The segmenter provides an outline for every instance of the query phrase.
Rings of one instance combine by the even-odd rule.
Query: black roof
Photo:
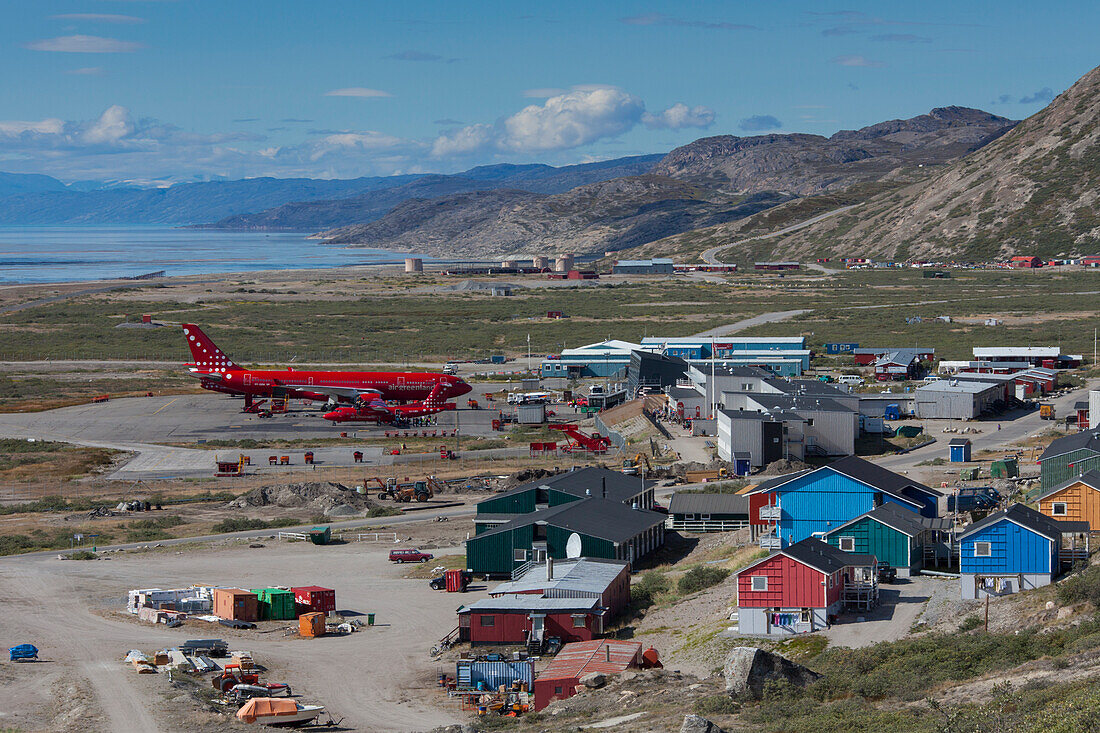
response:
[[[960,535],[960,539],[968,536],[979,530],[992,525],[1000,521],[1007,519],[1034,532],[1054,541],[1059,541],[1063,533],[1089,531],[1089,522],[1059,521],[1047,516],[1023,504],[1016,503],[1006,509],[990,514],[982,520],[971,525]]]
[[[826,573],[832,573],[847,567],[857,565],[871,565],[876,561],[873,555],[861,555],[845,552],[836,547],[812,537],[790,545],[779,552],[797,561]]]
[[[617,501],[593,496],[576,501],[522,515],[500,526],[471,538],[476,539],[509,531],[536,523],[541,523],[613,542],[624,542],[653,527],[665,522],[667,518],[664,514],[644,509],[633,509]]]
[[[901,498],[906,498],[902,492],[906,488],[914,488],[933,496],[937,496],[941,493],[908,477],[894,472],[856,456],[848,456],[830,463],[826,467],[890,493],[894,494]]]
[[[505,492],[491,496],[492,499],[523,493],[539,487],[544,486],[580,497],[587,497],[586,491],[590,491],[593,497],[602,497],[602,489],[606,487],[608,499],[628,503],[645,490],[654,485],[652,480],[643,482],[639,476],[629,476],[603,467],[591,466],[532,481]]]
[[[1100,428],[1077,432],[1076,433],[1058,438],[1051,443],[1039,458],[1040,461],[1081,449],[1088,449],[1100,454]]]
[[[791,380],[779,378],[771,378],[764,381],[778,391],[784,394],[793,395],[801,395],[821,397],[857,397],[831,384],[814,379],[807,379]]]
[[[914,512],[902,508],[892,503],[885,503],[866,513],[828,532],[829,536],[864,517],[869,517],[911,537],[915,537],[928,528],[920,521],[922,517]]]
[[[810,395],[780,394],[767,394],[753,393],[748,397],[768,410],[805,411],[838,412],[854,413],[853,409],[844,405],[829,397]]]
[[[913,499],[903,494],[904,490],[911,488],[931,496],[940,496],[939,492],[905,476],[889,470],[856,456],[846,456],[817,469],[810,469],[773,478],[758,484],[752,493],[770,490],[809,473],[826,469],[830,469],[867,484],[906,502],[913,503]]]
[[[964,445],[968,445],[972,442],[966,438],[954,438],[949,441],[949,446]]]
[[[749,502],[748,497],[744,495],[725,493],[711,493],[675,492],[671,498],[668,509],[670,514],[725,514],[748,515],[749,509]]]
[[[1100,490],[1100,470],[1094,469],[1072,478],[1045,492],[1035,498],[1035,501],[1040,501],[1050,496],[1059,492],[1075,483],[1082,482],[1096,490]]]

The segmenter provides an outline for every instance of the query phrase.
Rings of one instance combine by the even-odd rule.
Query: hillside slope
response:
[[[770,192],[747,198],[718,196],[706,188],[660,176],[647,175],[627,177],[581,186],[561,194],[546,195],[511,189],[499,189],[403,202],[377,221],[334,229],[321,234],[333,242],[457,257],[481,257],[495,255],[553,253],[563,250],[590,253],[629,248],[679,232],[742,218],[791,198]]]
[[[854,212],[823,222],[776,243],[774,252],[787,256],[816,253],[873,255],[896,258],[948,258],[974,260],[1003,258],[1017,253],[1050,256],[1094,253],[1100,249],[1100,215],[1096,214],[1100,190],[1100,66],[1088,73],[1049,105],[994,142],[918,182],[900,190],[874,196]]]

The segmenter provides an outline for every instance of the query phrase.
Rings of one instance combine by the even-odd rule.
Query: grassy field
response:
[[[0,439],[0,485],[32,481],[81,477],[109,465],[115,452],[108,449],[76,446],[62,443],[37,441],[31,442],[19,439]]]
[[[212,303],[176,301],[164,293],[109,294],[44,305],[0,316],[0,360],[91,359],[187,360],[189,356],[177,329],[116,329],[127,313],[146,312],[173,322],[197,321],[237,361],[248,363],[310,362],[389,363],[484,357],[494,353],[525,355],[528,333],[536,356],[610,337],[636,341],[647,335],[688,335],[765,312],[809,308],[804,317],[748,330],[745,335],[806,335],[814,348],[830,341],[856,341],[866,344],[934,346],[941,357],[965,357],[975,343],[990,345],[1057,343],[1066,351],[1091,352],[1092,310],[1100,284],[1100,272],[956,271],[950,280],[923,279],[918,270],[871,270],[833,274],[805,273],[783,277],[745,273],[720,283],[687,280],[528,290],[508,299],[470,292],[402,293],[399,278],[359,299],[298,292],[294,301],[260,293],[224,293]],[[1004,320],[1004,325],[989,328],[980,322],[990,316]],[[564,310],[568,319],[545,319],[550,310]],[[940,315],[953,318],[951,324],[933,320]],[[906,324],[913,317],[923,318],[921,323]]]

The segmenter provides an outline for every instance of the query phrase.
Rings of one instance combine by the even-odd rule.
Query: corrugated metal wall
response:
[[[1056,549],[1054,542],[1010,521],[1004,519],[961,540],[960,557],[960,569],[962,573],[1042,573],[1057,572]],[[991,542],[991,557],[975,557],[975,542]]]
[[[870,518],[865,517],[840,530],[835,530],[826,536],[825,540],[831,545],[838,547],[840,537],[854,537],[854,554],[873,554],[880,562],[884,562],[896,568],[908,568],[911,561],[909,552],[911,540],[907,535]]]

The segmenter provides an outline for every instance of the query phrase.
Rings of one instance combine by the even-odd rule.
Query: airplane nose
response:
[[[458,379],[451,385],[455,392],[455,396],[460,396],[468,393],[472,391],[472,386],[471,386],[463,380]]]

